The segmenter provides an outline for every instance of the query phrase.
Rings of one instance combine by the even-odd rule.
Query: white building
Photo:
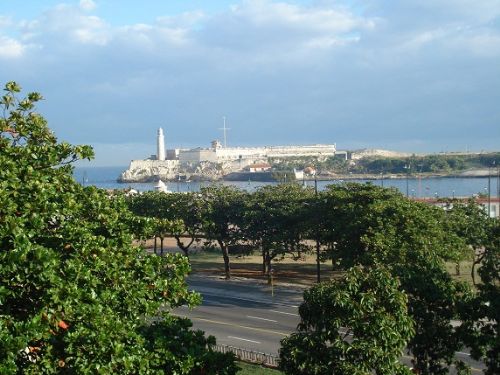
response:
[[[276,146],[254,147],[221,147],[219,142],[214,141],[211,148],[201,148],[186,150],[179,150],[178,158],[181,163],[190,162],[200,162],[204,161],[220,163],[242,160],[248,160],[252,162],[258,160],[265,160],[269,158],[306,157],[306,156],[317,157],[325,157],[334,156],[336,151],[336,145],[324,145],[320,144],[316,145],[300,146]],[[251,163],[245,163],[246,166]]]

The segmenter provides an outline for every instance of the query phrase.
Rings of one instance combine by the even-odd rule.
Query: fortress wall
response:
[[[181,150],[179,153],[179,161],[182,163],[188,163],[204,161],[217,162],[217,158],[215,150],[210,149],[195,149],[193,150]]]
[[[271,157],[324,156],[331,156],[335,155],[336,145],[312,145],[310,146],[282,146],[260,147],[237,147],[231,148],[205,149],[181,150],[179,154],[179,161],[182,163],[207,161],[212,162],[222,162],[245,159],[259,160]]]
[[[335,155],[336,147],[335,145],[312,145],[310,146],[274,146],[266,147],[244,148],[235,148],[217,149],[216,152],[218,160],[232,160],[240,158],[252,158],[283,157],[306,156],[331,156]]]

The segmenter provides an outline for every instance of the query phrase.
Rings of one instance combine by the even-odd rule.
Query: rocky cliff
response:
[[[151,182],[160,179],[167,181],[170,180],[175,180],[179,174],[179,167],[180,165],[178,160],[166,160],[162,161],[158,160],[132,160],[128,169],[123,172],[118,178],[117,182]]]

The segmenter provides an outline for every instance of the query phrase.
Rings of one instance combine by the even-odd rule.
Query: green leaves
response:
[[[414,333],[413,323],[407,312],[407,298],[399,289],[399,282],[384,268],[366,269],[358,267],[349,270],[343,279],[326,283],[318,284],[304,293],[304,302],[299,309],[301,320],[298,332],[283,340],[280,352],[280,367],[288,374],[369,374],[374,372],[382,374],[409,373],[411,372],[397,361],[403,349]]]
[[[169,314],[170,309],[181,304],[192,306],[200,302],[199,295],[188,291],[184,278],[190,269],[188,261],[182,256],[151,256],[132,244],[132,238],[144,232],[149,222],[138,218],[129,211],[123,196],[109,194],[93,187],[83,188],[71,177],[71,163],[77,159],[93,157],[90,146],[73,146],[67,143],[59,143],[42,117],[33,113],[35,102],[42,99],[38,93],[30,94],[20,101],[13,95],[21,90],[15,83],[8,83],[1,105],[6,115],[0,125],[0,281],[0,373],[46,374],[63,373],[81,373],[160,374],[171,368],[183,375],[212,368],[214,373],[223,365],[227,374],[234,373],[233,357],[229,355],[214,355],[208,346],[211,341],[200,332],[192,331],[189,324],[181,324]],[[151,337],[150,332],[152,318],[159,321],[155,327],[160,326],[170,337]],[[164,220],[162,230],[176,230],[178,223]],[[161,354],[154,355],[148,350],[152,347]]]

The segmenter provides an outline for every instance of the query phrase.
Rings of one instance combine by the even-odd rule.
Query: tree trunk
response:
[[[262,255],[262,274],[265,275],[266,273],[266,253],[265,246],[263,243],[261,247]]]
[[[164,241],[164,237],[160,237],[160,248],[161,256],[163,256],[164,249],[163,245]]]
[[[189,259],[189,248],[192,244],[194,241],[194,237],[190,239],[189,243],[186,245],[181,241],[179,236],[174,236],[176,240],[177,244],[177,245],[183,252],[185,256]]]
[[[271,284],[271,258],[269,250],[267,250],[266,253],[266,259],[267,273],[266,273],[268,277],[268,284]]]
[[[154,253],[156,256],[157,252],[157,237],[155,234],[154,239]]]
[[[230,271],[230,263],[228,251],[228,247],[223,241],[219,240],[217,240],[218,243],[221,249],[223,257],[225,270],[225,277],[227,280],[231,278]]]

